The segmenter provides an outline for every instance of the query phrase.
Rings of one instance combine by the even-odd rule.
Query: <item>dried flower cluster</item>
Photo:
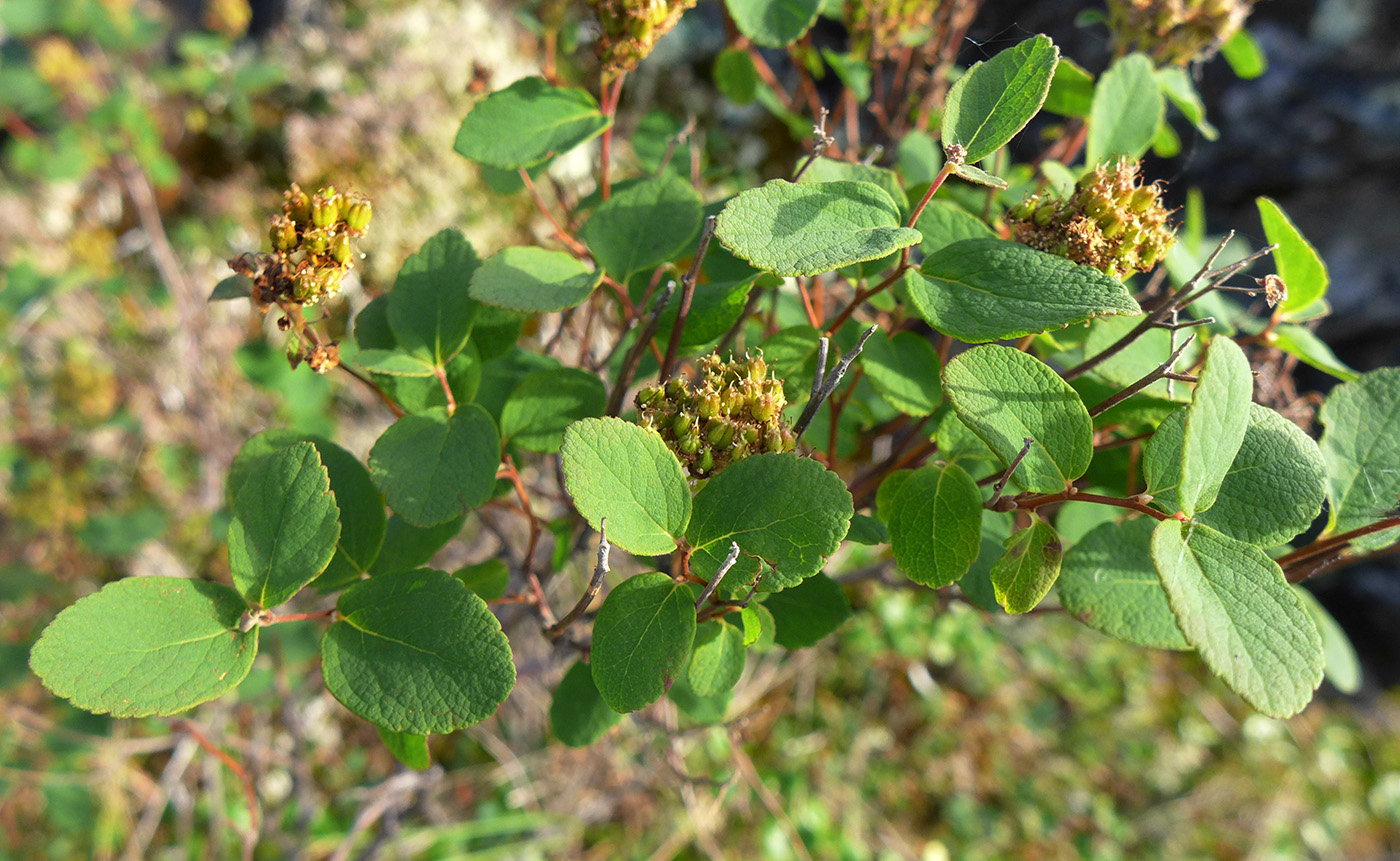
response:
[[[791,451],[796,440],[781,418],[786,401],[781,380],[768,377],[768,369],[761,354],[725,363],[715,353],[700,359],[701,379],[697,386],[678,376],[662,386],[645,387],[636,394],[640,425],[658,432],[692,477],[702,479],[751,454]]]
[[[1158,65],[1184,65],[1195,60],[1205,59],[1238,31],[1252,10],[1254,0],[1108,0],[1109,26],[1118,45],[1129,51],[1141,51],[1151,56]]]
[[[675,26],[684,12],[695,5],[698,0],[589,0],[598,16],[602,31],[598,51],[605,68],[614,73],[630,71],[651,52],[657,40]]]
[[[371,218],[371,202],[361,195],[340,193],[332,186],[318,190],[313,197],[294,183],[285,194],[282,214],[273,216],[269,231],[273,252],[269,254],[244,254],[229,261],[230,269],[253,280],[252,298],[262,306],[286,302],[305,305],[320,302],[337,291],[345,274],[352,268],[355,254],[353,240],[362,236]]]
[[[1031,247],[1093,267],[1120,280],[1137,271],[1147,271],[1158,263],[1174,241],[1174,227],[1168,224],[1169,212],[1160,201],[1161,189],[1158,183],[1141,184],[1139,177],[1140,164],[1136,160],[1120,159],[1114,166],[1100,166],[1080,179],[1073,194],[1066,200],[1040,193],[1028,197],[1007,212],[1006,220],[1016,240]]]

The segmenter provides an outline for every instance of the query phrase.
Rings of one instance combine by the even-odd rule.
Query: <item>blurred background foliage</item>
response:
[[[361,455],[390,419],[365,392],[286,365],[279,338],[245,303],[205,303],[229,256],[261,246],[263,219],[289,181],[357,188],[375,198],[376,220],[344,302],[327,310],[337,328],[389,283],[403,258],[440,227],[458,226],[484,251],[549,235],[507,177],[483,176],[450,150],[457,124],[477,95],[539,70],[550,16],[567,17],[553,50],[561,67],[594,63],[565,2],[237,0],[159,4],[142,0],[5,0],[0,5],[0,714],[0,858],[234,858],[250,815],[236,776],[168,720],[115,721],[77,711],[47,694],[26,668],[29,644],[59,609],[121,575],[225,576],[223,476],[239,444],[267,425],[330,435]],[[856,616],[819,647],[752,660],[722,726],[697,725],[669,705],[622,725],[594,748],[569,751],[548,736],[548,696],[565,667],[528,636],[516,638],[520,684],[500,714],[470,731],[432,740],[433,769],[409,773],[322,689],[310,625],[278,626],[239,692],[188,717],[248,770],[264,814],[259,858],[358,856],[495,858],[1381,858],[1400,853],[1400,698],[1395,693],[1396,571],[1346,570],[1318,589],[1369,659],[1361,695],[1327,694],[1286,723],[1254,715],[1188,656],[1132,649],[1051,612],[1015,622],[881,582],[855,553],[844,569]],[[1204,184],[1213,229],[1232,228],[1256,193],[1277,195],[1332,265],[1337,314],[1321,332],[1360,371],[1400,360],[1393,331],[1400,314],[1393,214],[1400,135],[1396,10],[1382,2],[1273,0],[1251,22],[1274,65],[1262,80],[1242,83],[1206,68],[1202,83],[1222,140],[1208,145],[1183,126],[1183,153],[1154,169],[1178,189]],[[715,3],[701,3],[629,81],[619,124],[638,133],[638,165],[688,112],[704,117],[706,160],[737,165],[755,179],[784,172],[800,146],[770,114],[721,104],[708,75],[723,36]],[[983,11],[963,54],[969,62],[1043,30],[1089,68],[1102,68],[1104,33],[1071,25],[1074,3],[1008,2]],[[471,527],[437,558],[458,565],[473,555]],[[551,169],[566,182],[587,176],[587,162],[567,160]]]

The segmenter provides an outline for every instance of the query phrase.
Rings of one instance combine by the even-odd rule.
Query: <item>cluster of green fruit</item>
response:
[[[273,254],[242,255],[229,262],[231,269],[253,279],[252,298],[263,306],[287,301],[305,305],[319,302],[338,291],[344,276],[353,266],[355,251],[353,240],[362,236],[372,216],[371,201],[360,194],[341,193],[333,186],[324,187],[311,196],[294,182],[284,194],[283,213],[272,217],[269,232]]]
[[[588,0],[598,17],[602,33],[597,46],[597,52],[605,67],[611,73],[630,71],[651,52],[658,39],[674,27],[684,12],[695,5],[698,0]]]
[[[1238,31],[1252,10],[1254,0],[1110,0],[1108,23],[1117,44],[1130,51],[1141,51],[1150,55],[1160,65],[1185,65],[1193,61],[1205,59]]]
[[[761,353],[725,363],[713,353],[700,359],[701,380],[697,386],[678,376],[663,385],[645,387],[636,394],[639,424],[660,434],[692,478],[704,478],[752,454],[790,451],[796,446],[792,431],[783,424],[782,414],[786,401],[781,380],[768,378],[768,369]]]
[[[1142,185],[1139,180],[1140,163],[1125,158],[1110,166],[1102,165],[1080,179],[1073,194],[1065,200],[1041,193],[1030,196],[1006,212],[1006,220],[1015,240],[1042,251],[1055,254],[1092,267],[1121,280],[1136,271],[1147,271],[1160,262],[1175,239],[1174,228],[1166,222],[1170,213],[1161,202],[1161,189],[1157,183]]]

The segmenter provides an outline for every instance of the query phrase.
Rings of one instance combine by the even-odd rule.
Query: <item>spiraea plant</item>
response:
[[[1097,631],[1149,648],[1192,652],[1256,710],[1279,717],[1304,709],[1326,673],[1350,685],[1345,640],[1299,582],[1394,547],[1400,536],[1400,368],[1356,374],[1308,328],[1327,313],[1325,264],[1274,200],[1258,199],[1264,247],[1207,237],[1197,215],[1171,212],[1139,159],[1185,121],[1213,135],[1188,76],[1172,65],[1205,42],[1178,47],[1179,27],[1139,26],[1099,76],[1067,61],[1046,35],[1033,36],[960,70],[953,65],[971,3],[942,4],[930,22],[896,2],[878,6],[944,33],[939,45],[891,36],[857,9],[813,0],[726,0],[731,40],[714,65],[716,91],[731,102],[757,102],[803,136],[816,127],[811,151],[787,177],[757,178],[729,169],[689,123],[654,114],[625,141],[614,123],[630,69],[687,3],[597,3],[613,53],[590,86],[559,75],[525,77],[484,96],[464,118],[453,148],[535,204],[550,235],[545,243],[478,250],[452,228],[430,237],[357,317],[339,365],[305,354],[324,342],[302,322],[304,306],[329,303],[369,214],[368,201],[293,188],[272,227],[270,254],[236,259],[244,294],[286,316],[295,354],[375,391],[394,419],[363,461],[330,440],[271,429],[247,441],[228,474],[228,583],[154,577],[119,580],[61,612],[32,651],[32,666],[52,691],[85,709],[122,716],[173,714],[233,691],[252,666],[261,627],[294,622],[320,625],[324,685],[345,708],[375,725],[397,757],[426,767],[426,737],[471,726],[497,711],[516,679],[509,637],[544,637],[558,660],[551,724],[565,744],[590,745],[628,714],[668,697],[694,722],[724,722],[750,652],[803,649],[833,632],[852,612],[840,577],[856,565],[881,565],[931,602],[967,601],[992,614],[1063,610]],[[1285,356],[1338,378],[1312,423],[1252,371]],[[803,38],[825,8],[881,45],[815,53]],[[598,141],[596,175],[577,187],[539,181],[554,160]],[[495,559],[454,573],[425,566],[459,533]],[[1044,150],[1024,162],[1007,145],[1039,114]],[[520,519],[519,545],[478,529],[486,509]],[[504,631],[494,610],[523,604],[529,624]],[[821,105],[815,74],[834,74],[846,88]]]

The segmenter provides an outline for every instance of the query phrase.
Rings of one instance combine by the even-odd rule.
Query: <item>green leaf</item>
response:
[[[711,725],[721,723],[725,718],[734,693],[730,690],[710,697],[700,697],[691,690],[687,674],[683,671],[667,692],[667,696],[687,718],[700,725]]]
[[[500,169],[513,170],[539,164],[553,155],[566,152],[598,135],[610,125],[610,120],[601,113],[592,97],[582,89],[553,87],[538,77],[526,77],[515,82],[505,89],[493,93],[476,105],[464,120],[457,134],[453,147],[456,152],[476,162]]]
[[[558,451],[563,442],[565,429],[576,420],[600,416],[606,407],[606,391],[602,381],[595,375],[575,367],[534,373],[524,379],[502,408],[501,433],[503,439],[529,451],[544,452]]]
[[[372,723],[394,731],[418,734],[446,733],[478,723],[493,714],[514,687],[515,671],[509,645],[498,621],[482,599],[449,574],[428,568],[359,582],[342,593],[337,604],[338,620],[328,628],[322,640],[322,670],[327,689],[347,709]]]
[[[426,770],[431,764],[426,735],[398,732],[382,727],[376,727],[381,740],[397,760],[409,768],[418,771]]]
[[[689,182],[673,173],[668,172],[641,181],[613,195],[600,206],[584,226],[582,236],[601,267],[621,282],[626,282],[632,275],[672,260],[692,248],[700,231],[703,219],[703,202]]]
[[[1014,242],[987,238],[958,241],[940,250],[925,260],[920,269],[925,278],[910,289],[910,298],[919,314],[934,328],[957,339],[974,343],[1008,339],[1066,326],[1103,315],[1142,313],[1123,284],[1095,269]]]
[[[471,590],[485,601],[497,600],[506,594],[510,574],[507,564],[500,559],[492,558],[476,564],[463,567],[452,573],[459,580]]]
[[[1117,59],[1102,75],[1094,91],[1086,148],[1086,164],[1093,166],[1117,157],[1139,158],[1147,150],[1156,134],[1164,113],[1164,100],[1153,73],[1153,64],[1146,55],[1135,53]]]
[[[1151,560],[1150,543],[1156,521],[1148,518],[1101,524],[1073,545],[1065,554],[1056,591],[1065,610],[1087,625],[1115,638],[1149,648],[1184,650],[1190,648],[1177,625]]]
[[[318,451],[312,443],[300,442],[262,458],[249,470],[234,499],[233,516],[228,535],[229,568],[234,585],[253,606],[269,608],[285,602],[322,572],[335,554],[340,533],[339,510]]]
[[[391,361],[390,369],[400,372],[392,375],[371,370],[375,382],[393,400],[409,412],[417,412],[437,406],[445,406],[446,400],[440,381],[433,375],[434,362],[426,358],[418,357],[414,366],[397,359],[389,360],[382,354],[408,355],[402,351],[389,323],[390,294],[383,294],[370,302],[355,316],[355,339],[360,351],[349,360],[356,363],[367,357],[371,361]],[[446,366],[446,375],[458,403],[472,401],[480,381],[481,367],[474,354],[473,338],[462,352],[458,353]],[[427,376],[405,376],[403,372],[421,374],[426,370]]]
[[[900,226],[899,207],[886,192],[871,183],[846,181],[807,185],[775,179],[758,188],[742,192],[727,203],[716,224],[716,235],[720,242],[737,256],[759,268],[782,276],[815,275],[854,263],[881,258],[920,241],[919,231]]]
[[[852,517],[849,528],[844,540],[868,546],[875,546],[890,543],[890,536],[887,528],[884,523],[874,517],[856,512]]]
[[[725,0],[725,5],[739,31],[759,46],[771,48],[783,47],[796,41],[814,24],[822,7],[823,0]]]
[[[1259,77],[1267,70],[1267,59],[1262,49],[1252,35],[1245,28],[1241,28],[1221,46],[1221,54],[1237,76],[1247,80]]]
[[[1324,675],[1341,693],[1354,696],[1360,689],[1362,678],[1362,667],[1358,656],[1344,629],[1338,623],[1307,589],[1299,585],[1293,585],[1293,589],[1303,603],[1317,628],[1322,641],[1324,656]]]
[[[676,679],[689,657],[696,630],[694,599],[689,589],[664,574],[653,572],[634,576],[613,589],[599,609],[593,632],[591,659],[592,677],[604,702],[616,712],[627,713],[644,707],[660,698]]]
[[[820,571],[823,564],[838,548],[849,527],[854,504],[843,480],[815,460],[788,453],[755,455],[738,461],[713,477],[696,496],[694,511],[685,535],[697,556],[710,558],[693,560],[699,576],[708,577],[727,553],[732,542],[737,542],[743,552],[760,558],[773,568],[759,587],[769,592],[791,587]]]
[[[900,569],[914,581],[933,588],[939,588],[958,581],[969,569],[978,556],[981,540],[982,495],[974,480],[956,463],[941,467],[931,464],[908,475],[895,491],[889,527],[892,550]]]
[[[957,582],[958,589],[974,604],[989,613],[996,615],[1005,615],[1005,609],[997,602],[996,591],[991,580],[991,570],[1005,552],[1004,543],[1011,536],[1013,524],[1011,515],[990,512],[982,517],[982,526],[978,556],[968,572]]]
[[[912,188],[919,186],[927,187],[942,168],[944,157],[941,149],[929,134],[914,130],[909,132],[900,140],[897,150],[897,162],[898,172],[906,186]],[[934,203],[945,203],[942,201],[934,201],[930,206]]]
[[[679,343],[683,347],[707,344],[726,333],[743,312],[754,283],[756,275],[737,282],[700,284],[696,286]],[[662,313],[657,330],[658,343],[667,344],[679,312],[679,301],[671,301]]]
[[[886,192],[897,205],[908,199],[895,172],[887,168],[818,156],[808,167],[798,180],[799,184],[818,184],[843,181],[856,182],[864,182],[876,185]],[[902,206],[901,211],[907,210],[907,206]]]
[[[1190,517],[1213,506],[1220,487],[1241,445],[1250,421],[1253,380],[1248,361],[1239,347],[1227,337],[1216,337],[1211,343],[1186,415],[1183,439],[1180,451],[1181,477],[1176,489],[1181,512]]]
[[[973,348],[956,357],[944,369],[944,389],[959,419],[989,446],[1005,466],[1009,466],[1021,451],[1027,438],[1033,442],[1013,477],[1025,490],[1046,493],[1058,492],[1085,473],[1092,457],[1092,422],[1080,397],[1051,368],[1027,354],[1012,348],[992,345]]]
[[[609,707],[598,692],[589,665],[578,659],[567,671],[553,692],[550,710],[550,723],[556,737],[567,746],[576,748],[590,746],[621,720],[621,715]]]
[[[738,106],[748,105],[755,100],[760,83],[757,70],[747,52],[741,49],[731,48],[721,51],[716,57],[713,72],[713,79],[717,89],[723,97]]]
[[[1031,525],[1016,532],[1005,543],[1006,551],[991,568],[990,576],[998,603],[1010,613],[1016,614],[1025,613],[1035,608],[1049,591],[1059,576],[1063,552],[1063,548],[1055,529],[1033,513]]]
[[[1043,108],[1044,111],[1070,117],[1089,117],[1091,112],[1094,89],[1094,77],[1084,68],[1068,58],[1061,57],[1058,61]]]
[[[743,628],[743,642],[746,647],[754,647],[755,651],[765,651],[775,643],[776,621],[765,605],[757,603],[751,603],[742,609],[740,615]]]
[[[1269,197],[1257,197],[1256,202],[1268,243],[1280,246],[1272,252],[1278,276],[1284,281],[1288,294],[1279,304],[1277,313],[1288,319],[1295,312],[1302,311],[1325,296],[1329,278],[1325,264],[1316,250],[1301,233],[1278,204]]]
[[[1194,84],[1185,68],[1180,66],[1172,66],[1155,70],[1154,75],[1160,90],[1201,134],[1206,141],[1215,141],[1219,136],[1219,132],[1206,118],[1206,109]]]
[[[1009,187],[1009,181],[989,173],[973,165],[967,164],[959,164],[954,167],[954,174],[965,181],[999,190],[1003,190]]]
[[[594,530],[600,529],[602,519],[606,517],[609,542],[633,554],[653,556],[672,552],[691,519],[691,493],[679,463],[658,434],[617,418],[597,418],[578,421],[566,428],[561,454],[566,489],[575,506]]]
[[[252,280],[246,276],[240,275],[233,275],[223,279],[217,283],[207,301],[224,301],[247,298],[251,297]]]
[[[730,691],[738,681],[744,669],[746,652],[743,633],[739,628],[720,620],[706,622],[698,626],[693,648],[685,674],[691,690],[699,697],[711,697]]]
[[[922,236],[919,248],[926,259],[948,246],[965,239],[979,239],[996,238],[995,232],[981,219],[959,206],[947,201],[933,200],[925,207],[916,225]]]
[[[1327,532],[1332,534],[1345,532],[1371,524],[1400,502],[1400,368],[1382,368],[1333,389],[1322,406],[1318,418],[1324,429],[1320,445],[1327,469],[1330,510]],[[1367,550],[1381,549],[1400,539],[1400,526],[1358,539],[1352,545]]]
[[[1279,566],[1260,549],[1231,538],[1205,526],[1170,519],[1158,523],[1151,540],[1152,559],[1184,639],[1200,653],[1206,664],[1249,704],[1267,715],[1279,718],[1289,717],[1306,706],[1322,678],[1324,658],[1320,636],[1300,598],[1286,581]]]
[[[445,408],[435,408],[401,418],[383,432],[370,451],[369,464],[372,478],[392,509],[410,524],[425,527],[442,523],[484,503],[491,496],[500,459],[500,440],[490,416],[476,404],[465,404],[449,415]]]
[[[1326,468],[1318,445],[1303,431],[1275,411],[1252,403],[1248,424],[1239,449],[1222,480],[1213,506],[1194,519],[1234,538],[1264,547],[1280,546],[1308,528],[1320,512],[1326,489]],[[1169,513],[1179,510],[1177,486],[1181,473],[1181,455],[1186,409],[1179,410],[1164,420],[1143,449],[1143,467],[1154,506]]]
[[[470,281],[470,297],[488,305],[528,313],[555,311],[576,306],[587,299],[602,278],[602,270],[590,271],[585,264],[566,253],[533,247],[507,247],[488,258],[475,272]]]
[[[1357,380],[1361,374],[1340,360],[1328,345],[1324,342],[1312,331],[1299,325],[1285,323],[1278,326],[1272,331],[1269,343],[1280,350],[1299,359],[1304,363],[1346,382]]]
[[[218,697],[236,687],[248,673],[257,651],[258,629],[241,634],[237,626],[247,606],[237,592],[227,586],[182,578],[144,577],[119,580],[67,607],[49,624],[30,653],[30,666],[49,690],[88,711],[122,718],[173,714]]]
[[[953,84],[946,97],[941,136],[944,145],[959,144],[965,147],[965,163],[972,164],[979,162],[1009,142],[1039,111],[1049,91],[1059,57],[1059,50],[1044,34],[1035,36],[999,53],[988,61],[976,63]]]
[[[382,550],[368,572],[373,576],[409,571],[425,564],[446,544],[460,532],[465,519],[463,514],[444,523],[425,528],[411,525],[396,514],[388,518]]]
[[[335,588],[358,578],[371,567],[379,555],[385,538],[386,518],[383,498],[375,487],[365,466],[351,453],[326,439],[283,429],[269,429],[255,436],[243,445],[230,467],[226,492],[230,500],[235,499],[251,471],[273,454],[302,442],[314,444],[325,467],[339,513],[340,532],[334,557],[314,584],[319,588]]]
[[[468,286],[480,262],[472,247],[459,231],[447,228],[431,238],[400,267],[393,291],[389,295],[387,314],[389,324],[398,345],[403,351],[436,365],[443,366],[463,349],[469,336],[479,307],[469,295]]]
[[[766,596],[762,605],[771,613],[775,627],[775,642],[787,650],[794,650],[813,645],[833,632],[853,614],[840,584],[823,573],[818,573],[794,587]]]
[[[871,93],[871,84],[873,76],[873,70],[870,64],[860,59],[853,53],[839,53],[828,48],[821,48],[821,56],[836,74],[841,83],[855,95],[858,102],[863,103],[869,100]]]
[[[866,376],[881,396],[894,408],[907,415],[919,417],[931,414],[941,404],[940,366],[936,350],[925,338],[912,331],[901,331],[891,338],[885,336],[883,332],[877,332],[868,339],[859,359]]]
[[[435,375],[436,366],[433,362],[396,350],[362,349],[355,355],[355,364],[366,371],[393,376],[414,377],[431,377]]]

